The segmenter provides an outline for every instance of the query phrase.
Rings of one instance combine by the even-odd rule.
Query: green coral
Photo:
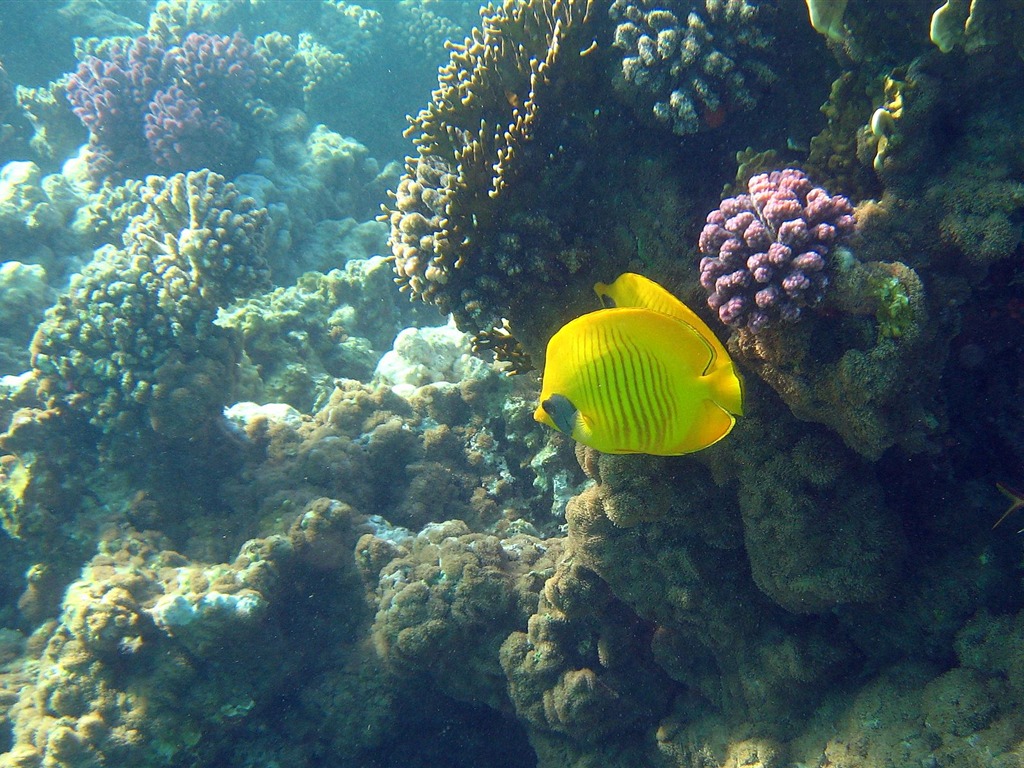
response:
[[[870,289],[876,304],[875,318],[878,324],[878,341],[885,339],[898,339],[904,336],[916,320],[915,314],[911,306],[910,294],[897,276],[873,273],[869,279]]]

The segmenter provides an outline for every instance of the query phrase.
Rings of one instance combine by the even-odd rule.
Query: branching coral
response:
[[[749,194],[723,200],[720,208],[710,213],[700,237],[701,263],[701,285],[708,293],[708,304],[725,324],[748,329],[755,334],[776,321],[796,322],[806,308],[813,307],[821,301],[829,281],[827,259],[831,250],[854,230],[853,209],[848,199],[840,195],[832,196],[812,183],[802,171],[790,169],[752,176],[748,183]]]
[[[205,171],[170,178],[150,177],[141,194],[144,210],[128,224],[124,249],[103,248],[51,310],[33,341],[33,362],[41,392],[52,406],[82,412],[114,442],[151,430],[166,436],[194,436],[208,430],[231,394],[225,383],[233,381],[237,351],[231,333],[212,325],[218,309],[235,297],[259,288],[268,275],[264,254],[268,214],[213,172]]]
[[[177,46],[166,48],[155,38],[140,36],[125,46],[112,45],[108,60],[88,55],[67,81],[67,96],[76,114],[90,133],[89,169],[96,179],[118,175],[139,176],[156,169],[175,171],[214,165],[225,169],[239,165],[247,150],[244,133],[253,129],[253,119],[247,103],[266,64],[247,39],[237,33],[231,37],[192,32]]]
[[[513,264],[501,264],[499,254],[483,252],[474,232],[481,218],[493,216],[494,200],[501,197],[531,136],[545,101],[553,98],[559,71],[580,61],[578,54],[590,44],[585,32],[591,0],[533,0],[516,5],[509,4],[484,15],[482,31],[475,30],[463,45],[453,46],[450,63],[442,69],[432,103],[413,120],[409,131],[416,135],[417,155],[407,161],[406,172],[383,215],[392,228],[390,242],[399,283],[414,296],[436,304],[443,312],[454,312],[470,330],[483,330],[487,322],[472,318],[474,304],[483,313],[494,313],[493,301],[481,302],[481,295],[502,292],[498,277],[515,269]],[[472,268],[459,272],[470,261]]]

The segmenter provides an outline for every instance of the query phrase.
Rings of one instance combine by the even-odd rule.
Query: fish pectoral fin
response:
[[[594,439],[593,430],[589,422],[583,415],[577,411],[575,421],[574,427],[571,434],[574,439],[586,445],[592,445]]]

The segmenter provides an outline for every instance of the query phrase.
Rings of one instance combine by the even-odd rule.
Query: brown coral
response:
[[[449,64],[441,70],[431,104],[413,119],[409,132],[416,135],[417,156],[407,160],[406,172],[382,218],[390,222],[392,251],[399,283],[414,296],[437,304],[443,311],[461,313],[475,290],[473,278],[498,266],[475,264],[468,277],[457,272],[468,261],[483,259],[476,227],[494,216],[495,198],[500,198],[521,159],[524,145],[530,141],[542,108],[555,108],[558,71],[577,65],[579,52],[587,48],[586,28],[592,0],[533,0],[522,3],[508,3],[484,15],[482,31],[476,29],[463,45],[453,45]]]
[[[426,527],[419,535],[398,544],[395,557],[377,573],[366,573],[376,581],[376,596],[379,606],[372,634],[380,653],[392,667],[406,673],[430,674],[438,687],[449,695],[464,701],[482,701],[497,709],[504,709],[505,681],[498,663],[498,648],[512,630],[525,627],[527,616],[533,611],[546,570],[550,569],[560,550],[557,541],[546,543],[525,534],[502,540],[495,536],[471,533],[461,520]],[[370,551],[376,546],[368,534],[356,545],[359,551]]]

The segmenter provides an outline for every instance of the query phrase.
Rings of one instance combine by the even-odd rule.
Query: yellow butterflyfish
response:
[[[595,288],[600,295],[610,297],[617,306],[588,313],[564,325],[548,343],[539,407],[533,418],[605,453],[644,453],[656,455],[679,455],[704,449],[727,435],[742,412],[742,384],[725,349],[697,315],[655,283],[637,275],[625,275],[610,286],[599,283]]]

